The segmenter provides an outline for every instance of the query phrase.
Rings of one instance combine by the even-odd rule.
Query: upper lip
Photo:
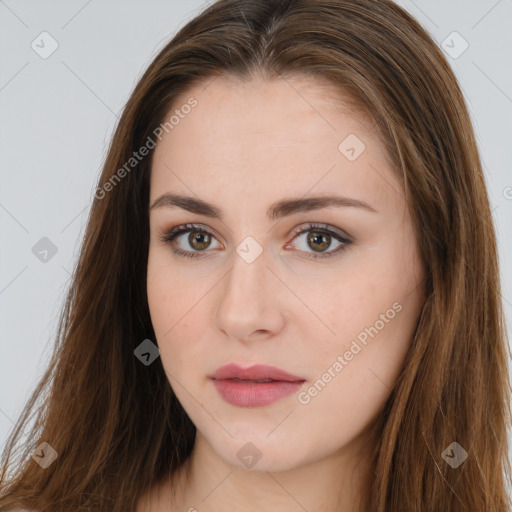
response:
[[[306,380],[301,377],[289,373],[283,370],[273,366],[263,365],[255,365],[245,369],[236,364],[232,363],[221,367],[216,370],[214,374],[210,375],[210,378],[215,379],[225,379],[236,378],[244,380],[257,380],[268,379],[292,382]]]

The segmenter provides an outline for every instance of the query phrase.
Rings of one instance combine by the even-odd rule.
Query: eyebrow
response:
[[[267,218],[273,220],[301,212],[311,211],[329,207],[352,207],[361,208],[374,213],[379,213],[373,207],[362,201],[357,199],[333,195],[295,199],[287,199],[279,201],[271,205],[267,212]],[[222,220],[222,210],[212,204],[200,199],[188,196],[165,193],[156,199],[150,206],[150,210],[161,208],[173,208],[178,207],[186,210],[190,212]]]

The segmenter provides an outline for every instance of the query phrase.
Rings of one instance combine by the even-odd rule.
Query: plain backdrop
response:
[[[0,267],[0,301],[2,328],[0,367],[0,448],[4,443],[24,404],[46,366],[55,335],[57,318],[70,278],[106,149],[121,110],[140,76],[160,48],[187,22],[206,6],[205,0],[155,0],[151,2],[116,0],[82,0],[54,1],[0,0],[0,157],[1,178],[0,201],[1,254]],[[507,316],[509,337],[512,323],[512,142],[512,41],[512,0],[400,0],[400,4],[424,26],[444,50],[460,82],[470,110],[484,166],[499,242],[504,307]]]

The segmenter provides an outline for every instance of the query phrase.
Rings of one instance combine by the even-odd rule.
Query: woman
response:
[[[50,367],[25,409],[8,448],[13,448],[38,398],[44,396],[32,438],[9,481],[5,477],[9,461],[6,452],[0,507],[39,510],[148,511],[289,510],[505,512],[510,505],[504,488],[509,475],[506,434],[510,419],[506,337],[503,325],[495,235],[479,156],[465,102],[453,73],[432,38],[404,11],[388,0],[219,0],[186,25],[155,58],[134,90],[117,128],[100,179]]]

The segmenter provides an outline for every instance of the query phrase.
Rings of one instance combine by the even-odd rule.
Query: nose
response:
[[[228,337],[244,343],[250,342],[256,339],[271,337],[280,332],[285,324],[285,304],[291,300],[287,293],[286,287],[269,267],[268,252],[264,250],[254,261],[249,263],[237,253],[233,253],[233,262],[232,269],[227,274],[218,290],[218,304],[215,316],[215,327]]]

